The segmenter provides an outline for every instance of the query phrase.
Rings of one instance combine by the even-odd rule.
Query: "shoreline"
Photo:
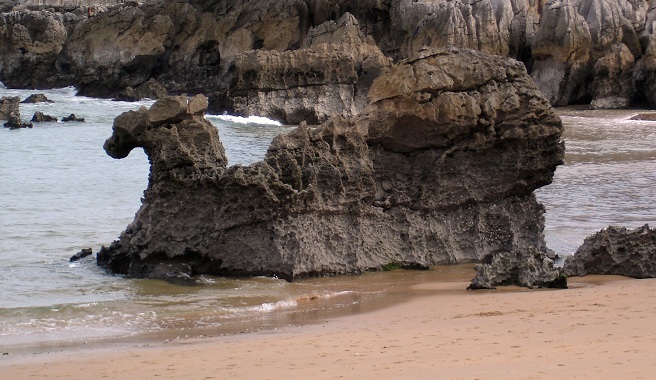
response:
[[[529,378],[546,379],[564,375],[570,378],[616,378],[620,376],[647,378],[656,367],[652,353],[656,347],[656,335],[650,322],[656,311],[656,279],[637,280],[616,276],[589,276],[581,278],[570,278],[570,288],[563,290],[528,290],[466,291],[461,281],[428,282],[412,285],[413,295],[404,302],[373,311],[324,320],[319,323],[217,337],[181,339],[167,343],[149,343],[109,346],[76,352],[51,353],[20,358],[3,357],[0,363],[3,374],[13,379],[50,378],[85,379],[90,372],[97,377],[130,378],[137,376],[144,378],[275,378],[307,376],[314,378],[351,378],[373,375],[384,379],[412,375],[419,378],[473,378],[490,379]]]

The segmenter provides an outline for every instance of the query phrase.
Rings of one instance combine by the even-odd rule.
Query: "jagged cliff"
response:
[[[347,116],[361,112],[365,104],[364,95],[373,78],[388,64],[386,57],[396,60],[407,58],[423,47],[457,46],[515,58],[524,62],[536,83],[553,105],[591,102],[592,106],[604,108],[623,107],[642,101],[654,105],[656,59],[653,52],[653,21],[656,16],[656,4],[651,0],[370,0],[363,1],[319,0],[289,0],[270,2],[250,0],[221,0],[201,1],[153,0],[141,5],[96,6],[90,18],[84,8],[75,9],[39,7],[5,13],[0,16],[0,78],[7,86],[40,88],[74,84],[82,94],[111,97],[155,79],[172,92],[205,93],[210,95],[210,110],[242,114],[260,114],[294,124],[302,120],[321,121],[334,112]]]
[[[151,163],[149,182],[140,211],[118,240],[98,253],[98,263],[113,272],[146,277],[183,277],[204,273],[227,275],[274,275],[289,279],[315,275],[359,273],[392,264],[415,267],[478,261],[495,253],[530,249],[545,254],[543,207],[536,201],[532,190],[551,183],[556,166],[562,163],[564,148],[560,139],[562,125],[519,61],[455,48],[439,50],[423,50],[416,56],[390,67],[371,83],[366,110],[354,118],[333,117],[318,127],[301,124],[298,128],[273,140],[263,161],[247,166],[228,167],[217,132],[202,116],[208,101],[202,96],[165,98],[150,108],[119,115],[104,148],[111,157],[124,158],[134,147],[143,147]]]

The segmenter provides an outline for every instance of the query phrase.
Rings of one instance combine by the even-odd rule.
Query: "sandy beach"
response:
[[[522,290],[514,288],[495,291],[465,291],[466,282],[457,281],[419,284],[412,289],[415,295],[404,302],[381,310],[324,321],[316,324],[219,337],[181,339],[165,343],[134,344],[18,357],[4,356],[0,363],[2,377],[8,379],[223,379],[232,378],[285,379],[304,378],[321,379],[358,378],[399,379],[405,377],[416,379],[551,379],[556,378],[631,379],[652,378],[656,365],[656,331],[653,326],[656,309],[656,279],[638,280],[612,276],[594,276],[570,279],[570,290]]]

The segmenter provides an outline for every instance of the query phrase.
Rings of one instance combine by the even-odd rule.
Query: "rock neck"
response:
[[[226,169],[227,159],[216,128],[202,116],[207,107],[207,98],[201,94],[190,98],[183,95],[161,99],[147,109],[143,107],[139,110],[126,112],[115,119],[112,136],[105,141],[104,148],[108,155],[114,158],[124,158],[135,148],[139,147],[143,148],[151,164],[150,181],[149,188],[168,183],[196,183],[214,180]]]

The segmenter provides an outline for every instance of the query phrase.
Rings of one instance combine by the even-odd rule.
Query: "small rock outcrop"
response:
[[[62,122],[85,122],[85,118],[80,118],[78,117],[74,114],[70,114],[69,116],[66,116],[61,119]]]
[[[44,113],[40,111],[36,111],[33,116],[31,120],[31,122],[57,122],[58,118],[45,114]]]
[[[123,158],[135,147],[143,147],[151,163],[148,189],[135,219],[113,244],[100,250],[96,261],[112,272],[141,277],[207,274],[224,275],[267,275],[290,279],[327,274],[352,274],[381,269],[389,264],[417,267],[478,261],[495,253],[535,249],[545,253],[543,207],[536,200],[532,190],[550,183],[556,167],[562,163],[564,147],[560,140],[563,125],[528,76],[521,62],[468,50],[440,49],[423,51],[418,56],[387,69],[372,83],[368,96],[370,102],[364,114],[351,118],[334,117],[318,127],[302,124],[292,132],[275,137],[263,161],[246,166],[228,166],[216,128],[202,117],[208,101],[200,95],[190,99],[184,96],[161,99],[150,108],[125,113],[116,118],[112,133],[104,148],[111,157]]]
[[[84,248],[79,252],[70,257],[69,262],[75,262],[81,259],[89,256],[93,254],[93,252],[91,248]]]
[[[2,97],[0,100],[0,119],[3,119],[7,121],[2,125],[6,128],[13,129],[28,128],[32,128],[33,125],[30,123],[24,123],[21,121],[20,106],[19,108],[20,97]]]
[[[29,96],[24,100],[20,102],[23,103],[28,103],[32,104],[41,103],[52,103],[54,102],[50,100],[43,94],[33,94]]]
[[[476,275],[471,281],[468,289],[472,290],[483,289],[493,289],[499,286],[513,285],[531,288],[567,288],[567,279],[554,265],[554,261],[543,252],[530,246],[527,250],[508,252],[499,252],[488,258],[475,267]]]
[[[637,278],[656,278],[656,229],[650,229],[648,225],[633,229],[622,227],[610,226],[585,239],[584,243],[577,250],[573,255],[566,258],[564,266],[564,273],[569,276],[584,276],[590,274],[606,274],[619,275]]]
[[[33,127],[32,123],[28,122],[29,123],[23,123],[21,119],[20,114],[19,112],[11,112],[7,117],[7,122],[2,125],[6,128],[12,129],[31,128]]]

